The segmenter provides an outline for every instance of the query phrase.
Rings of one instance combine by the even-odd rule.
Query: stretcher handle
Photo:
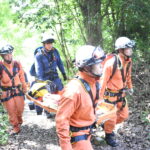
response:
[[[38,101],[27,94],[25,94],[28,100],[29,99],[31,101],[32,101],[37,105],[41,107],[47,111],[50,112],[56,113],[57,111],[57,110],[47,107],[42,104],[42,102]]]

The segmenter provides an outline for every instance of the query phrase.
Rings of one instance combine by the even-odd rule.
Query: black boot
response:
[[[55,114],[51,113],[49,113],[49,112],[45,110],[45,113],[47,117],[47,119],[54,118],[55,116]]]
[[[44,109],[39,106],[35,105],[35,107],[37,115],[42,115],[43,110]]]
[[[105,123],[101,124],[102,129],[104,130],[104,124]],[[115,136],[115,133],[112,131],[111,135],[114,136]]]
[[[115,147],[119,145],[116,141],[115,139],[115,135],[113,131],[112,133],[108,134],[106,132],[105,140],[107,143],[109,145],[113,147]]]

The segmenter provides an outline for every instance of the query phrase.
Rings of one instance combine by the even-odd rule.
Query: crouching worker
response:
[[[23,122],[22,118],[22,114],[24,109],[24,94],[27,90],[27,86],[25,80],[24,72],[20,63],[16,61],[13,60],[12,51],[13,53],[14,48],[10,45],[4,45],[0,50],[0,56],[2,57],[3,61],[0,62],[0,100],[7,111],[8,112],[9,120],[10,124],[14,127],[13,128],[10,133],[11,134],[16,134],[20,132],[20,126]]]
[[[77,51],[76,56],[76,64],[79,70],[78,75],[79,76],[75,78],[70,81],[66,86],[62,92],[61,98],[58,105],[58,110],[56,116],[56,127],[57,133],[59,137],[59,142],[62,150],[93,150],[90,140],[91,135],[90,134],[91,129],[94,127],[95,119],[95,101],[100,98],[99,97],[99,86],[98,82],[99,78],[101,75],[102,71],[102,67],[101,63],[105,57],[102,49],[98,47],[87,45],[88,46],[83,46]]]

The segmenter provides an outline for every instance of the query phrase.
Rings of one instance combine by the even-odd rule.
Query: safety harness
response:
[[[116,92],[112,92],[110,89],[106,89],[105,93],[104,94],[105,96],[110,97],[116,97],[117,95],[117,100],[113,102],[109,101],[109,99],[105,99],[105,103],[106,102],[113,104],[117,104],[119,102],[123,102],[122,105],[121,109],[123,109],[124,106],[125,108],[126,102],[126,98],[124,97],[122,97],[122,95],[126,90],[125,84],[127,75],[128,75],[129,67],[130,69],[131,62],[128,63],[126,69],[126,75],[124,75],[124,71],[123,67],[120,67],[121,65],[121,61],[116,57],[118,56],[114,55],[115,59],[113,66],[112,75],[110,77],[109,81],[112,79],[116,71],[117,67],[118,64],[120,66],[118,67],[122,69],[120,69],[123,83],[124,88],[119,90],[116,94]]]
[[[19,71],[20,69],[18,64],[15,60],[13,68],[13,75],[11,75],[11,74],[5,66],[6,65],[0,64],[0,70],[1,74],[3,69],[8,75],[12,82],[12,86],[10,87],[5,87],[1,86],[1,82],[0,81],[1,92],[2,90],[1,95],[3,91],[6,91],[7,93],[7,97],[2,99],[1,98],[1,102],[7,101],[13,97],[18,96],[22,96],[24,95],[22,91],[21,90],[21,85],[15,86],[15,83],[14,78]],[[16,91],[18,88],[19,93],[16,93]]]
[[[52,69],[48,69],[50,70],[48,72],[44,71],[44,77],[49,76],[51,81],[52,81],[58,78],[58,75],[57,70]],[[44,50],[43,48],[41,51],[42,55],[44,55],[48,61],[49,62],[49,66],[51,66],[48,68],[52,68],[53,67],[51,67],[56,60],[54,53],[55,52],[52,52],[50,57],[48,56]],[[52,49],[55,50],[55,48]],[[44,63],[43,66],[45,66]]]
[[[56,59],[54,53],[52,53],[50,57],[45,53],[47,52],[45,52],[43,47],[40,47],[36,49],[34,53],[34,57],[37,53],[41,54],[48,60],[49,64],[49,68],[51,68],[52,64],[53,66],[54,61],[56,61]],[[44,76],[44,77],[49,76],[51,81],[52,81],[57,78],[58,78],[57,71],[58,70],[53,70],[51,69],[47,72],[45,71],[46,69],[45,68],[45,64],[42,62],[44,70]],[[30,72],[31,76],[36,76],[35,65],[35,63],[33,63],[30,69]],[[54,73],[55,75],[57,77],[54,77]],[[55,48],[52,49],[55,50]]]
[[[79,77],[74,77],[77,79],[78,79],[83,86],[86,91],[89,94],[92,101],[94,112],[95,114],[95,108],[96,106],[95,101],[99,99],[99,95],[100,85],[97,81],[96,84],[96,97],[94,100],[90,85],[83,79]],[[91,125],[82,127],[78,127],[70,126],[70,131],[73,132],[78,132],[82,130],[86,130],[90,129],[90,132],[93,130],[91,129],[97,127],[95,126],[95,122]],[[85,135],[74,136],[76,137],[71,137],[71,143],[74,144],[72,143],[77,142],[83,140],[87,140],[87,139],[90,134],[83,134]]]

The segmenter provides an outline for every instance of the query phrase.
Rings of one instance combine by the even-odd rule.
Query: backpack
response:
[[[29,71],[31,76],[36,76],[35,65],[35,64],[34,62],[31,66],[30,71]],[[39,51],[40,53],[43,47],[37,47],[39,48],[35,49],[34,53],[34,57]]]

